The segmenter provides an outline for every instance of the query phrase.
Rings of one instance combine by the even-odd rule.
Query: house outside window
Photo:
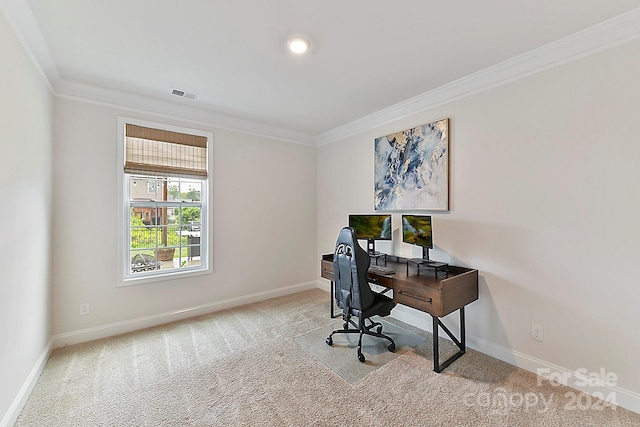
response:
[[[211,133],[165,126],[121,118],[118,125],[123,134],[119,151],[122,155],[123,165],[120,175],[122,181],[121,204],[123,215],[121,222],[122,237],[120,241],[122,278],[125,285],[205,273],[210,273],[209,241],[210,237],[208,216],[209,206],[209,153],[211,146]]]

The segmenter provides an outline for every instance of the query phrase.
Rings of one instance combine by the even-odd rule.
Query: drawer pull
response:
[[[431,304],[432,302],[432,298],[428,298],[426,299],[413,295],[407,293],[400,290],[399,289],[398,293],[409,298],[410,298],[424,302]]]

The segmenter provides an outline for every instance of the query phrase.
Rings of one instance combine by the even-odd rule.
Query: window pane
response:
[[[200,202],[202,182],[190,179],[135,176],[129,174],[130,231],[129,253],[131,262],[129,274],[140,276],[153,276],[176,270],[186,271],[203,267],[205,263],[201,259],[202,250],[201,229],[203,207]]]
[[[181,201],[180,192],[180,178],[167,178],[167,186],[168,190],[167,191],[168,195],[167,199],[170,201]]]
[[[184,201],[201,201],[201,181],[190,180],[188,179],[182,179],[181,182],[181,194]]]
[[[132,251],[131,254],[132,255],[131,260],[130,273],[138,273],[146,271],[154,271],[160,269],[160,264],[155,256],[155,251]]]
[[[198,232],[199,234],[201,227],[201,207],[182,207],[182,229],[187,231]]]
[[[129,188],[130,200],[133,201],[142,201],[146,200],[153,201],[164,201],[164,189],[165,183],[163,178],[138,176],[131,176]]]
[[[163,246],[179,247],[184,242],[181,242],[180,227],[179,225],[168,225],[162,227],[163,231],[166,230],[166,239],[162,241]],[[175,209],[175,211],[179,211],[179,209]]]
[[[186,252],[182,254],[186,256],[187,266],[201,266],[201,211],[202,211],[200,207],[190,207],[182,207],[181,212],[182,224],[180,233],[182,237],[181,241],[183,246],[186,246]]]
[[[157,216],[155,207],[135,207],[130,209],[131,215],[131,229],[130,233],[131,237],[130,246],[133,249],[156,248],[158,229],[154,224]]]

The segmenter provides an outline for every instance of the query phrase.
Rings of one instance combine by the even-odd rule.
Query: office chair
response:
[[[395,351],[395,342],[389,337],[382,333],[382,324],[369,319],[375,315],[383,317],[389,315],[395,304],[391,298],[371,290],[367,278],[367,273],[370,263],[370,259],[367,252],[361,248],[357,241],[354,228],[344,227],[340,232],[336,244],[333,263],[334,269],[334,281],[336,302],[343,312],[342,317],[344,321],[343,329],[334,330],[325,341],[330,347],[333,343],[332,336],[337,333],[359,333],[357,355],[360,362],[364,362],[365,358],[361,351],[363,334],[384,338],[390,342],[388,349],[391,353]],[[356,317],[359,322],[355,323],[352,317]],[[369,321],[371,325],[366,325],[365,321]],[[349,328],[350,324],[354,328]]]

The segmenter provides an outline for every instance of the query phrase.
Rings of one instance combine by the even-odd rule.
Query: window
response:
[[[124,282],[142,279],[164,279],[178,275],[201,274],[209,271],[208,240],[208,169],[211,134],[187,129],[172,128],[120,118],[119,124],[124,135],[120,149],[124,165],[122,172],[122,206],[123,210],[122,227],[122,267]]]

